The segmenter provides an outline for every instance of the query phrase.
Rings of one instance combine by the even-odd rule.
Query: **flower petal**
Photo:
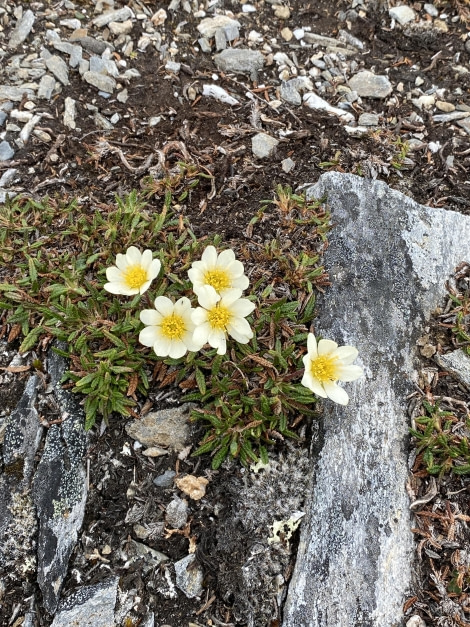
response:
[[[141,265],[141,261],[142,255],[137,247],[133,246],[132,246],[127,249],[126,254],[126,258],[129,265]]]
[[[113,294],[122,295],[126,295],[128,296],[137,294],[140,291],[136,288],[130,288],[123,283],[111,282],[107,283],[103,286],[105,290]]]
[[[199,307],[192,311],[191,316],[191,320],[196,327],[197,327],[204,324],[208,324],[207,310],[201,307]]]
[[[231,249],[226,249],[219,254],[216,265],[220,268],[228,268],[235,260],[235,252]]]
[[[243,318],[233,318],[230,323],[227,324],[227,330],[230,336],[231,336],[238,342],[244,344],[248,343],[253,336],[253,332],[248,322]]]
[[[347,382],[356,380],[364,375],[363,369],[359,366],[355,365],[347,365],[343,366],[337,366],[337,376],[339,380]]]
[[[161,268],[161,263],[159,259],[153,259],[147,269],[148,278],[152,280],[156,278],[160,272]]]
[[[351,346],[340,346],[332,353],[331,357],[337,357],[344,365],[348,365],[352,363],[356,359],[358,355],[358,351],[355,347]]]
[[[169,358],[177,359],[184,356],[188,350],[188,349],[184,342],[180,340],[173,340],[170,347],[169,354]]]
[[[154,351],[156,355],[161,357],[165,357],[169,355],[172,343],[170,339],[160,335],[155,342],[153,346]]]
[[[232,281],[232,287],[235,288],[239,289],[243,291],[247,289],[249,285],[249,280],[247,276],[246,275],[242,275],[242,276],[234,278]]]
[[[123,282],[123,273],[120,269],[115,266],[113,266],[106,269],[106,276],[108,280],[109,281]]]
[[[329,398],[335,402],[341,405],[348,405],[349,397],[346,391],[335,383],[336,382],[328,381],[323,383],[324,390]]]
[[[153,326],[160,325],[163,319],[163,317],[160,313],[153,309],[145,309],[140,312],[140,319],[142,323],[148,326]]]
[[[175,314],[182,316],[184,316],[191,308],[191,303],[187,297],[182,297],[176,301],[174,305],[174,310]]]
[[[129,265],[125,255],[120,253],[119,252],[116,256],[116,265],[120,270],[125,271]]]
[[[243,318],[253,312],[256,307],[256,305],[252,302],[247,299],[239,299],[231,305],[230,310],[234,315],[238,317]]]
[[[308,355],[312,358],[314,358],[318,356],[317,341],[315,336],[313,333],[309,333],[307,339],[307,345]]]
[[[141,260],[140,265],[147,271],[150,266],[152,262],[152,251],[149,249],[144,250],[144,251],[141,256]]]
[[[214,246],[210,245],[205,248],[205,249],[200,260],[204,263],[206,267],[215,267],[217,263],[217,252]]]
[[[155,309],[164,317],[171,316],[174,310],[174,304],[168,297],[162,296],[158,296],[154,302]]]
[[[218,352],[218,354],[225,354],[226,350],[226,338],[224,330],[214,329],[211,328],[207,339],[208,343],[214,348],[220,349],[224,348],[223,352]]]
[[[208,285],[204,285],[197,291],[197,295],[199,304],[207,310],[211,310],[216,304],[220,299],[220,295],[218,295],[216,291],[213,287]]]
[[[182,340],[186,346],[189,351],[193,352],[197,352],[203,347],[206,342],[205,339],[202,343],[195,341],[194,336],[194,331],[187,331],[183,336]]]
[[[147,281],[141,285],[141,286],[138,290],[138,291],[141,295],[145,293],[148,289],[150,286],[152,281],[150,280]]]
[[[311,374],[308,370],[306,370],[301,381],[301,384],[308,388],[315,394],[320,397],[324,398],[328,397],[321,383],[315,378]]]
[[[208,342],[208,338],[211,328],[208,322],[200,325],[198,325],[195,329],[193,333],[193,341],[198,344],[202,347]]]
[[[318,354],[320,355],[324,355],[329,354],[336,350],[338,348],[338,344],[335,342],[331,340],[325,339],[321,339],[318,343]]]
[[[226,307],[232,309],[232,304],[239,300],[242,294],[242,290],[235,288],[230,288],[225,290],[221,299],[221,304]]]
[[[153,326],[146,326],[139,334],[139,342],[145,346],[152,347],[154,346],[155,342],[159,340],[160,338],[157,327]]]

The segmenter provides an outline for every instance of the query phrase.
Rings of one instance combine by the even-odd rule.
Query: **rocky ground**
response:
[[[172,167],[179,161],[196,164],[209,178],[181,205],[198,237],[218,232],[230,244],[276,235],[275,219],[254,235],[248,226],[261,201],[272,197],[276,183],[297,188],[315,181],[322,172],[332,169],[384,180],[421,203],[469,214],[470,109],[469,24],[470,6],[457,0],[389,6],[364,0],[338,1],[223,0],[154,2],[76,1],[16,3],[6,0],[0,7],[0,202],[11,196],[78,198],[85,211],[93,212]],[[116,421],[101,435],[97,430],[69,445],[69,433],[56,424],[71,400],[55,386],[59,365],[50,356],[23,398],[27,406],[36,405],[43,433],[32,433],[24,467],[3,477],[2,494],[16,494],[7,504],[13,516],[0,518],[0,528],[9,540],[1,563],[0,610],[2,625],[71,625],[69,609],[88,599],[101,598],[104,620],[80,624],[108,624],[117,598],[116,624],[182,627],[188,625],[280,625],[282,618],[282,602],[293,561],[292,544],[267,542],[272,523],[300,510],[308,487],[303,479],[313,448],[304,443],[280,446],[269,472],[256,474],[230,464],[213,473],[207,460],[187,456],[201,435],[197,428],[183,429],[177,396],[154,389],[144,412],[170,408],[171,417],[184,431],[169,455],[154,457],[143,455],[138,436],[125,421]],[[410,496],[415,503],[419,571],[416,585],[405,607],[406,620],[414,614],[427,625],[464,625],[468,619],[468,482],[465,476],[432,480],[418,455],[411,458]],[[450,334],[442,335],[451,318],[436,318],[435,324],[423,332],[423,381],[409,408],[412,419],[421,414],[423,397],[432,403],[435,396],[463,422],[468,414],[468,391],[433,361],[434,353],[456,348]],[[53,622],[59,597],[53,583],[58,574],[48,572],[51,533],[47,532],[53,499],[44,504],[48,476],[52,484],[65,473],[88,490],[74,492],[73,504],[85,507],[83,525],[78,514],[69,518],[61,536],[70,538],[62,562],[65,602]],[[17,357],[17,338],[2,316],[2,421],[14,412],[28,382],[33,356]],[[61,466],[51,445],[42,441],[45,432],[56,434],[85,464]],[[173,481],[180,475],[196,476],[203,495]],[[13,442],[4,442],[5,469],[19,454]],[[36,547],[42,551],[41,591],[36,584]],[[457,277],[461,292],[469,288],[466,274]],[[32,502],[27,489],[34,470],[35,478]]]

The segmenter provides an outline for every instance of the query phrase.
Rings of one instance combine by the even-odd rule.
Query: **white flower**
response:
[[[242,263],[235,259],[234,251],[230,249],[225,250],[218,254],[214,246],[207,246],[203,253],[200,261],[193,262],[191,269],[188,271],[188,275],[193,285],[193,288],[197,295],[199,289],[206,285],[212,286],[219,294],[223,295],[225,291],[235,288],[243,291],[249,286],[249,279],[244,273],[244,267]]]
[[[192,308],[188,298],[182,297],[174,304],[168,297],[158,296],[154,301],[155,310],[151,309],[141,310],[140,319],[146,326],[139,334],[139,341],[144,345],[153,348],[157,356],[162,357],[180,358],[188,351],[198,351],[204,344],[196,344],[193,340],[193,334],[195,326],[191,319]]]
[[[328,398],[341,405],[347,405],[349,398],[345,390],[337,385],[337,381],[353,381],[364,375],[361,366],[351,365],[358,355],[357,349],[352,346],[338,346],[335,342],[327,339],[321,339],[318,343],[314,335],[309,333],[307,343],[308,354],[303,357],[305,371],[301,383],[308,388],[318,396]]]
[[[132,246],[127,249],[125,254],[117,254],[116,259],[116,266],[109,267],[106,271],[106,276],[109,282],[104,285],[104,289],[113,294],[127,295],[142,294],[148,289],[153,279],[157,277],[161,268],[161,262],[157,259],[152,259],[152,251],[148,249],[141,253],[136,247]]]
[[[201,345],[209,343],[213,348],[217,348],[217,353],[221,355],[226,354],[226,340],[227,334],[242,344],[246,344],[254,336],[249,324],[245,319],[256,307],[250,300],[240,298],[242,289],[227,289],[221,297],[212,286],[206,285],[199,288],[197,293],[200,307],[196,308],[192,314],[192,320],[196,326],[193,338],[195,342]]]

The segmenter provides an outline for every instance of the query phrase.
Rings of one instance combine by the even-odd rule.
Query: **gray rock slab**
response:
[[[21,102],[25,94],[30,95],[34,94],[34,92],[31,88],[27,88],[5,85],[0,85],[0,103],[3,101],[10,101]]]
[[[53,55],[45,59],[45,63],[47,68],[63,85],[69,85],[68,73],[68,69],[67,65],[64,60],[60,57],[56,55]]]
[[[215,63],[218,69],[225,72],[232,72],[250,75],[262,69],[265,62],[264,56],[258,51],[246,49],[233,48],[229,48],[214,56]]]
[[[113,78],[97,72],[90,71],[86,71],[83,75],[84,80],[88,83],[99,89],[101,91],[108,93],[112,93],[116,87],[116,82]]]
[[[41,79],[38,90],[38,98],[41,98],[49,100],[51,99],[56,83],[55,79],[50,75],[46,73]]]
[[[444,210],[422,206],[381,182],[338,173],[326,173],[307,192],[309,198],[328,198],[334,226],[324,260],[333,284],[319,303],[319,316],[315,321],[316,333],[342,344],[352,344],[360,350],[357,362],[365,368],[365,379],[346,384],[351,399],[347,407],[324,402],[324,442],[312,475],[312,489],[302,528],[297,560],[284,610],[284,627],[397,626],[403,622],[403,604],[411,579],[414,545],[410,526],[409,501],[405,488],[407,476],[407,447],[409,423],[406,398],[416,377],[417,350],[416,342],[432,312],[445,298],[445,282],[456,266],[470,255],[470,217]]]
[[[38,377],[34,375],[29,378],[22,396],[17,406],[9,416],[5,432],[3,446],[3,459],[6,469],[14,465],[19,465],[17,475],[21,474],[24,480],[28,482],[33,471],[34,456],[41,438],[42,430],[35,404],[37,396]]]
[[[224,15],[216,15],[215,17],[211,17],[205,18],[201,21],[197,28],[197,29],[202,36],[208,39],[214,37],[217,30],[227,27],[231,25],[237,27],[237,28],[241,27],[241,23],[229,17]]]
[[[470,388],[470,356],[460,348],[450,353],[444,354],[436,354],[434,358],[437,363],[445,370],[449,372],[457,378],[463,384]]]
[[[61,602],[53,621],[51,627],[91,626],[96,627],[110,627],[115,625],[115,618],[114,609],[116,604],[118,588],[119,577],[113,577],[98,584],[83,587]]]
[[[359,96],[381,99],[386,97],[392,92],[392,86],[387,76],[383,75],[377,75],[367,70],[362,70],[356,74],[348,81],[348,85],[352,90],[356,91]]]
[[[189,435],[189,428],[188,421],[191,405],[186,403],[181,406],[149,413],[140,420],[135,420],[126,424],[125,429],[129,436],[145,445],[150,447],[157,446],[168,448],[178,451],[182,450],[186,445]]]
[[[101,28],[107,25],[112,22],[123,22],[135,16],[132,10],[128,5],[122,8],[112,11],[108,11],[104,13],[93,19],[93,24],[99,28]]]
[[[110,43],[95,39],[89,36],[84,36],[82,37],[74,38],[70,37],[70,41],[75,41],[81,44],[84,49],[93,54],[101,55],[108,48],[114,51],[114,47]]]
[[[40,442],[42,430],[35,405],[37,397],[38,377],[34,375],[29,378],[24,391],[16,407],[9,416],[5,430],[3,442],[3,458],[4,468],[0,476],[0,566],[8,568],[8,575],[13,578],[20,576],[15,570],[18,564],[25,564],[24,575],[29,569],[26,563],[33,564],[34,538],[37,532],[37,526],[34,507],[29,494],[30,482],[33,470],[35,454]]]
[[[18,22],[15,28],[11,34],[9,41],[9,47],[13,49],[17,48],[19,45],[25,41],[32,29],[33,25],[35,21],[35,17],[34,12],[28,9],[23,15],[21,19]]]
[[[14,156],[15,152],[14,150],[9,143],[5,140],[0,142],[0,162],[2,161],[6,161],[10,159]]]
[[[86,435],[84,429],[84,412],[75,395],[61,387],[60,381],[67,366],[65,360],[50,349],[47,366],[62,420],[62,424],[54,424],[49,428],[42,456],[34,477],[33,496],[39,521],[38,548],[38,581],[43,597],[43,604],[49,613],[54,614],[58,604],[63,581],[67,572],[69,558],[77,540],[77,535],[83,520],[87,493],[86,474],[83,460],[86,444]]]

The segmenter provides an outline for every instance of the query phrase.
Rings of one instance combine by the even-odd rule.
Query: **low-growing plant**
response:
[[[254,253],[241,246],[238,258],[252,267],[253,283],[245,296],[252,304],[248,321],[253,332],[241,342],[229,339],[226,354],[221,354],[221,345],[215,344],[179,358],[161,357],[138,341],[143,330],[138,312],[153,305],[155,298],[164,296],[174,302],[182,298],[197,300],[187,273],[208,245],[221,246],[219,236],[197,240],[179,206],[205,174],[192,165],[180,164],[180,172],[159,180],[144,180],[142,192],[116,199],[116,206],[101,204],[85,211],[75,200],[67,204],[51,198],[42,202],[19,198],[0,207],[0,257],[2,261],[0,290],[3,330],[10,342],[22,334],[20,352],[47,348],[55,338],[66,343],[66,351],[55,348],[71,361],[63,382],[82,396],[88,429],[101,417],[107,422],[113,413],[134,417],[139,395],[145,396],[151,386],[178,386],[185,400],[198,403],[190,415],[207,425],[207,432],[195,454],[212,453],[214,469],[228,456],[239,459],[244,464],[267,459],[267,446],[287,437],[296,437],[295,428],[306,416],[313,416],[317,397],[300,383],[308,333],[315,309],[315,289],[329,283],[321,263],[321,252],[326,243],[329,217],[320,201],[307,201],[304,195],[294,194],[291,189],[278,186],[273,200],[265,202],[248,227],[252,229],[274,206],[282,223],[292,229],[305,229],[314,248],[286,249],[286,244],[274,238]],[[124,297],[112,284],[119,270],[108,271],[118,256],[139,244],[156,253],[154,267],[162,270],[146,292]],[[103,289],[105,272],[111,282]]]
[[[468,415],[463,425],[462,420],[449,411],[441,410],[438,404],[432,405],[423,399],[422,405],[425,413],[416,419],[416,429],[411,429],[411,434],[415,439],[417,454],[422,457],[422,462],[427,472],[432,475],[441,475],[451,472],[458,475],[470,474],[470,444],[468,438],[470,426],[470,419]]]

